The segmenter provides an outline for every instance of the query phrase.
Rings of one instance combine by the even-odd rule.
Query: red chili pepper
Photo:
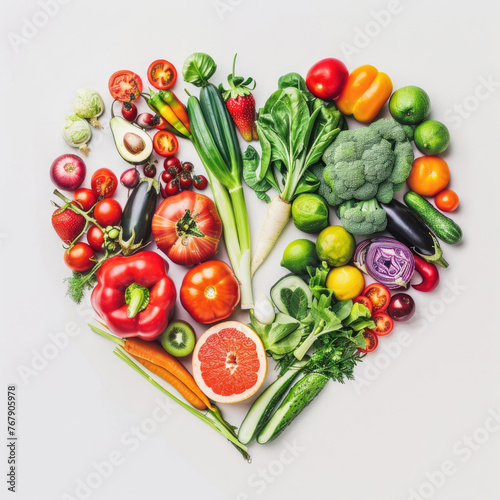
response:
[[[436,288],[439,283],[439,272],[437,268],[434,264],[427,261],[418,255],[414,254],[415,265],[415,269],[422,277],[422,282],[416,285],[412,285],[412,287],[419,291],[426,292],[432,291]]]
[[[91,302],[94,309],[105,322],[111,331],[122,338],[139,337],[145,340],[152,340],[159,336],[167,327],[170,313],[174,308],[176,297],[176,290],[173,282],[167,274],[168,264],[157,253],[150,251],[143,251],[128,257],[116,256],[106,260],[97,273],[97,284],[91,295]]]

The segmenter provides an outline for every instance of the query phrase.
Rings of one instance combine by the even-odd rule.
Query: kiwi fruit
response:
[[[170,323],[160,337],[160,341],[164,349],[170,354],[177,357],[183,357],[191,354],[194,348],[196,340],[195,334],[193,328],[186,322],[179,320],[177,320]]]

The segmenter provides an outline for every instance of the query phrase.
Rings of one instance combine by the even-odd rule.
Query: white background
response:
[[[1,415],[5,415],[7,384],[16,384],[18,401],[18,499],[80,499],[296,499],[389,500],[417,498],[494,500],[499,495],[500,433],[488,415],[499,411],[500,341],[498,321],[498,160],[500,79],[498,18],[500,9],[495,2],[377,1],[267,1],[259,0],[104,2],[61,1],[45,18],[39,2],[17,1],[5,5],[1,20],[2,144],[2,178],[0,198],[1,319]],[[110,121],[107,79],[116,69],[133,69],[146,81],[146,67],[156,58],[167,58],[180,69],[185,58],[194,51],[210,52],[220,67],[212,81],[225,81],[235,51],[238,55],[237,73],[256,78],[258,106],[276,89],[278,76],[293,70],[304,75],[312,64],[325,56],[342,58],[351,70],[367,62],[390,74],[395,88],[416,84],[426,89],[432,99],[432,117],[443,120],[450,128],[453,143],[444,156],[452,172],[451,187],[460,194],[461,206],[454,216],[464,230],[464,242],[454,248],[443,245],[450,268],[441,273],[442,283],[433,294],[413,293],[419,311],[412,322],[400,325],[356,371],[357,384],[331,384],[280,439],[264,447],[251,445],[252,463],[247,465],[226,441],[179,407],[153,429],[151,417],[165,412],[154,409],[166,398],[111,354],[113,346],[85,328],[93,314],[87,305],[79,309],[66,297],[62,279],[69,274],[63,262],[61,243],[50,225],[52,189],[48,171],[53,158],[71,150],[59,136],[65,114],[71,112],[74,90],[90,86],[103,94],[107,107],[102,123]],[[94,149],[86,161],[89,173],[104,165],[119,173],[128,167],[115,151],[110,133],[97,133],[90,146]],[[278,263],[286,243],[303,235],[290,224],[255,279],[255,290],[267,290],[283,272]],[[266,206],[247,190],[252,238],[256,239]],[[1,497],[7,499],[5,439],[0,447]],[[223,408],[230,422],[240,424],[248,403]],[[54,354],[51,337],[66,330],[76,334]],[[180,157],[202,167],[187,141],[181,141]],[[121,459],[111,472],[96,473],[95,465],[109,460],[110,454]],[[138,447],[129,439],[135,427],[148,430]],[[179,282],[183,270],[173,265],[171,275]],[[182,97],[185,85],[180,77],[174,90]],[[0,436],[6,435],[6,419],[1,416]],[[40,26],[30,32],[26,24],[34,21]],[[19,369],[35,369],[23,379]],[[91,481],[91,490],[81,487],[81,481]],[[119,200],[125,201],[126,191],[120,187]],[[438,472],[444,462],[448,476]],[[44,351],[54,358],[42,361]]]

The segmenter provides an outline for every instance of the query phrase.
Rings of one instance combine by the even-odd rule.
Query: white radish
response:
[[[277,195],[271,201],[268,207],[266,217],[261,230],[253,256],[251,266],[251,271],[252,277],[264,261],[274,246],[277,240],[290,218],[291,214],[291,204]]]
[[[257,296],[255,303],[254,312],[255,319],[259,322],[266,325],[273,323],[275,316],[275,311],[274,306],[271,302],[267,295],[261,292]]]

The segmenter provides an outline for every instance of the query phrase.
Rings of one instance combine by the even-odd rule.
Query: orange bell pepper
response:
[[[392,82],[388,75],[377,70],[374,66],[368,65],[362,65],[350,73],[345,86],[339,97],[335,101],[339,110],[346,115],[352,115],[357,120],[364,123],[370,122],[375,118],[389,98],[392,92],[393,87]]]

